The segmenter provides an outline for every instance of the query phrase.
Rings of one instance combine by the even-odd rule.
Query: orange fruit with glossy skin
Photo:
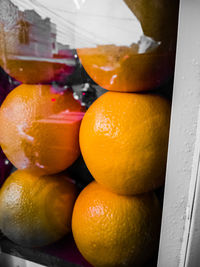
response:
[[[174,67],[174,59],[175,53],[172,54],[155,52],[139,54],[134,50],[136,49],[130,47],[110,46],[105,45],[94,48],[83,48],[77,49],[77,53],[84,68],[88,74],[97,84],[106,89],[111,91],[130,92],[135,92],[151,90],[159,86],[169,78],[172,76]]]
[[[78,138],[79,134],[79,129],[84,110],[81,106],[79,102],[74,99],[71,91],[59,93],[50,85],[27,85],[23,84],[14,89],[7,97],[3,103],[0,110],[0,143],[4,152],[13,165],[19,169],[25,169],[41,175],[46,174],[50,174],[59,172],[70,166],[78,157],[80,153],[79,142]]]
[[[94,102],[87,111],[82,121],[80,131],[80,145],[82,154],[85,162],[88,168],[95,180],[109,189],[114,192],[127,195],[138,194],[152,190],[160,186],[164,183],[165,169],[167,155],[170,113],[170,103],[164,98],[160,96],[152,94],[141,94],[113,92],[107,92]]]
[[[156,251],[158,245],[160,224],[161,212],[159,203],[153,192],[142,195],[134,196],[123,196],[112,193],[97,183],[93,181],[80,193],[75,203],[72,218],[72,230],[74,238],[78,248],[87,261],[96,267],[136,266],[140,266],[150,259]]]
[[[44,246],[58,240],[71,231],[71,220],[74,203],[78,192],[76,187],[66,176],[62,175],[42,176],[40,177],[23,170],[18,170],[11,174],[4,183],[0,192],[0,229],[10,240],[22,246],[29,247],[35,247]]]
[[[143,0],[108,0],[103,1],[87,0],[82,6],[78,12],[78,26],[87,27],[87,33],[84,43],[77,46],[77,53],[84,68],[90,77],[98,84],[105,89],[113,91],[134,92],[151,90],[161,85],[165,82],[173,75],[175,57],[177,25],[179,1],[151,0],[153,1]],[[97,39],[87,38],[92,33]],[[90,12],[91,16],[85,16],[85,12]],[[77,42],[79,41],[78,35]]]

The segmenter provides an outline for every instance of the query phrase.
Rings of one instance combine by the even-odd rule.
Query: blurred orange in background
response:
[[[64,82],[66,78],[74,72],[76,63],[74,58],[62,59],[57,58],[53,59],[33,58],[29,57],[17,56],[6,60],[7,61],[6,65],[7,66],[3,65],[4,68],[10,76],[23,83],[28,84],[48,84],[54,81],[59,82]]]

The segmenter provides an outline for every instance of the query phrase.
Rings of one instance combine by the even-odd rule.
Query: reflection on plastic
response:
[[[59,8],[55,2],[44,0],[25,1],[18,0],[1,0],[0,5],[0,64],[11,76],[24,83],[67,83],[67,77],[73,74],[79,66],[79,59],[90,77],[99,85],[105,89],[117,91],[137,91],[150,90],[160,85],[172,76],[174,65],[178,9],[179,1],[154,0],[150,1],[142,0],[89,0],[59,1]],[[76,48],[79,56],[77,59]]]
[[[81,26],[87,29],[86,38],[82,41],[78,33],[78,29],[75,30],[77,52],[83,66],[92,79],[103,88],[115,91],[140,91],[151,90],[159,86],[172,76],[174,67],[176,37],[178,10],[178,1],[158,1],[149,1],[139,0],[135,1],[131,0],[105,0],[101,1],[95,0],[87,0],[78,12],[76,23],[77,27]]]
[[[66,43],[60,43],[57,39],[57,29],[56,25],[48,15],[49,14],[38,13],[32,5],[24,5],[22,1],[8,0],[1,0],[0,5],[0,64],[7,72],[11,76],[21,82],[30,84],[41,83],[50,83],[53,81],[64,82],[67,76],[73,74],[76,65],[75,50]]]

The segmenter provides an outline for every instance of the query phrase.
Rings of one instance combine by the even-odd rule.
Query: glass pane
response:
[[[5,237],[1,243],[3,251],[9,253],[14,245],[17,250],[28,247],[32,256],[31,260],[48,265],[52,260],[52,255],[58,257],[61,265],[63,260],[86,266],[133,266],[155,266],[157,256],[168,141],[173,80],[176,46],[177,25],[179,1],[137,0],[76,0],[72,1],[22,0],[0,0],[0,98],[1,104],[0,115],[1,173],[2,192],[0,199],[0,228]],[[42,247],[37,251],[42,254],[41,260],[31,248]],[[27,250],[22,250],[21,255],[27,259]]]

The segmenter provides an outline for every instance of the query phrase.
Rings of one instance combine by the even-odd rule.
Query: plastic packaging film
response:
[[[76,48],[80,60],[89,76],[98,84],[107,90],[128,91],[140,91],[154,88],[166,81],[173,72],[176,38],[178,6],[178,1],[155,0],[151,1],[141,0],[134,1],[130,0],[114,0],[60,1],[59,4],[46,1],[38,1],[2,0],[0,4],[1,46],[1,66],[14,78],[25,83],[48,83],[53,81],[66,82],[66,77],[74,72],[77,62],[74,56]]]
[[[175,58],[179,0],[61,0],[57,1],[41,0],[0,0],[0,147],[0,175],[1,183],[8,175],[12,165],[18,169],[16,176],[23,174],[30,178],[56,175],[61,172],[74,179],[80,190],[94,179],[115,194],[116,200],[120,194],[131,198],[136,195],[152,191],[163,185],[165,172],[170,114],[170,102],[160,95],[167,82],[173,78]],[[137,249],[137,243],[131,245],[130,257],[121,258],[122,264],[142,263],[150,259],[159,240],[159,215],[152,217],[152,229],[156,234],[151,234],[148,229],[145,235],[151,238],[146,242],[150,257],[141,260],[142,246]],[[144,211],[149,214],[147,200]],[[160,213],[159,207],[155,204],[155,212]],[[40,187],[36,187],[37,194],[40,195]],[[45,203],[45,208],[49,213],[49,206]],[[61,199],[58,209],[63,207]],[[49,243],[57,240],[50,240],[47,233]],[[147,228],[151,223],[144,223]],[[140,255],[133,258],[134,253]],[[96,260],[104,260],[103,256]],[[151,241],[156,245],[151,247]],[[86,255],[86,259],[93,264]],[[79,239],[76,244],[79,248]],[[152,192],[150,198],[154,199]],[[48,180],[53,182],[54,178]]]
[[[96,83],[109,90],[118,91],[142,91],[154,88],[160,85],[172,75],[174,63],[176,38],[178,1],[149,1],[141,0],[137,1],[127,0],[123,1],[119,0],[111,0],[95,1],[89,0],[84,2],[78,11],[76,25],[78,31],[79,26],[87,30],[85,33],[85,40],[80,39],[78,34],[76,34],[76,45],[79,57],[84,67],[90,76]]]

